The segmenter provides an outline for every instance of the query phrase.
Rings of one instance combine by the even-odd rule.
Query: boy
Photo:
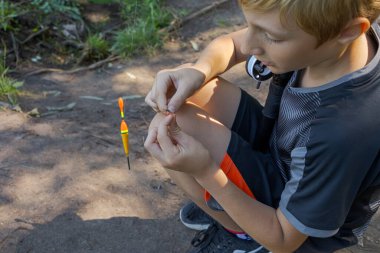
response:
[[[380,204],[380,136],[377,131],[380,127],[380,69],[379,28],[375,21],[380,12],[380,0],[239,0],[248,24],[247,28],[215,39],[202,53],[197,63],[159,72],[151,91],[147,95],[146,102],[158,112],[151,124],[145,144],[146,149],[166,168],[169,174],[197,205],[221,225],[212,225],[193,241],[194,248],[189,252],[267,252],[266,249],[273,252],[331,252],[355,244]],[[289,82],[283,90],[280,107],[266,152],[256,147],[263,118],[258,102],[235,86],[217,76],[252,54],[275,74],[282,74],[294,71]],[[202,200],[205,191],[206,202]]]

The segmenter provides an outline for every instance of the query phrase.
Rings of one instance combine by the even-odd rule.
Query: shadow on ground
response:
[[[24,224],[32,229],[25,228],[27,234],[18,244],[16,248],[16,252],[21,253],[59,253],[78,252],[85,253],[89,252],[94,253],[117,253],[128,252],[141,253],[174,252],[183,252],[187,249],[180,244],[176,244],[175,241],[181,241],[192,235],[193,231],[188,231],[184,233],[183,229],[179,229],[178,220],[174,217],[162,220],[148,219],[141,219],[137,217],[115,217],[108,219],[84,220],[74,213],[69,212],[55,217],[52,221],[42,224]],[[159,238],[160,244],[151,244],[152,238]],[[156,231],[160,231],[159,235]]]

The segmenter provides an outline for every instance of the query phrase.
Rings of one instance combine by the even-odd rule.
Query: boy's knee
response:
[[[195,130],[194,125],[198,122],[199,124],[199,117],[202,118],[200,114],[199,108],[197,106],[190,103],[185,103],[185,104],[181,106],[179,110],[175,113],[178,126],[188,134],[192,135],[194,128]],[[164,113],[157,113],[150,122],[149,129],[157,128],[162,121],[166,116]]]
[[[186,133],[191,134],[191,133],[194,128],[194,124],[196,124],[197,120],[196,120],[199,109],[197,110],[195,105],[189,104],[190,103],[186,103],[175,113],[176,115],[176,119],[178,126],[186,132]]]

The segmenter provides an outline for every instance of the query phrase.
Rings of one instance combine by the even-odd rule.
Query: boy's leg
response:
[[[212,81],[190,99],[176,114],[177,123],[182,130],[201,142],[210,152],[212,157],[220,166],[229,179],[243,191],[253,198],[255,197],[263,203],[275,207],[277,201],[273,199],[278,197],[282,184],[281,174],[274,168],[270,154],[262,154],[252,148],[256,142],[262,118],[262,106],[253,98],[235,86],[222,79],[217,79]],[[221,207],[212,197],[206,194],[206,203],[204,198],[205,192],[195,179],[184,173],[167,170],[169,174],[179,187],[183,189],[194,202],[217,221],[225,228],[233,233],[238,232],[236,236],[213,224],[206,231],[202,231],[192,241],[194,248],[190,253],[201,252],[223,248],[230,252],[237,250],[260,252],[269,252],[253,240],[241,240],[236,237],[246,239],[241,228],[226,213],[212,210]],[[150,127],[156,127],[164,116],[158,113],[153,120]]]
[[[222,78],[215,78],[208,83],[194,95],[188,99],[189,102],[194,104],[200,107],[215,119],[221,123],[229,129],[231,129],[234,122],[235,117],[237,113],[240,101],[241,95],[241,90],[235,85],[229,82]]]
[[[188,175],[181,172],[171,171],[173,170],[167,170],[169,175],[176,183],[187,195],[194,203],[215,220],[219,222],[222,226],[228,229],[236,231],[242,231],[242,229],[228,216],[226,212],[222,212],[213,210],[208,207],[203,197],[204,195],[204,190],[193,178]]]
[[[229,128],[232,126],[239,103],[241,90],[235,86],[222,79],[215,79],[211,81],[196,94],[189,99],[189,103],[183,106],[177,114],[176,118],[179,125],[183,131],[191,135],[196,139],[201,141],[204,146],[209,149],[212,156],[218,164],[222,161],[227,149],[231,134]],[[240,227],[224,212],[215,211],[207,207],[204,200],[204,189],[190,176],[184,173],[168,170],[168,173],[180,188],[202,209],[225,227],[232,230],[241,231]],[[156,123],[160,122],[164,115],[158,113],[152,121],[151,127],[154,127]]]
[[[210,151],[214,159],[226,173],[230,180],[246,193],[252,197],[256,195],[259,201],[270,206],[277,207],[284,184],[281,174],[274,164],[270,154],[265,154],[256,150],[260,145],[258,136],[262,134],[263,108],[256,100],[236,86],[221,78],[218,78],[211,81],[206,85],[197,93],[189,99],[189,102],[201,108],[205,113],[186,110],[179,111],[177,118],[184,120],[184,124],[188,129],[188,133],[203,143]],[[198,131],[199,123],[191,119],[196,114],[204,118],[208,117],[209,121],[205,120],[206,126],[202,131]],[[207,195],[207,205],[213,208],[218,208],[219,204],[214,205],[213,197],[210,202]],[[213,125],[219,129],[211,129],[212,124]],[[215,120],[223,125],[215,124]],[[207,121],[211,123],[207,126]]]
[[[250,196],[258,195],[258,200],[273,207],[277,202],[273,197],[278,197],[282,189],[282,180],[277,170],[274,169],[270,156],[251,149],[257,137],[257,130],[261,121],[262,109],[258,102],[235,86],[222,79],[214,79],[190,99],[189,103],[183,106],[177,114],[177,122],[183,130],[201,142],[210,152],[215,161],[220,165],[232,182]],[[219,208],[217,202],[207,196],[207,206],[203,200],[204,190],[193,178],[184,173],[169,171],[170,175],[185,192],[201,207],[209,214],[227,228],[236,231],[241,231],[225,212],[216,212],[207,207]],[[152,122],[152,128],[160,121],[163,115],[158,114]],[[231,132],[231,128],[238,133]]]

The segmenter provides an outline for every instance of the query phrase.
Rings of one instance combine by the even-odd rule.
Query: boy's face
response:
[[[243,10],[246,19],[248,24],[248,28],[242,48],[243,53],[253,55],[262,62],[274,73],[278,74],[305,68],[322,63],[334,55],[332,50],[336,50],[332,41],[327,42],[316,48],[317,43],[317,39],[313,36],[305,32],[297,26],[293,18],[288,18],[285,26],[280,22],[280,11],[276,9],[264,13],[251,10]]]

